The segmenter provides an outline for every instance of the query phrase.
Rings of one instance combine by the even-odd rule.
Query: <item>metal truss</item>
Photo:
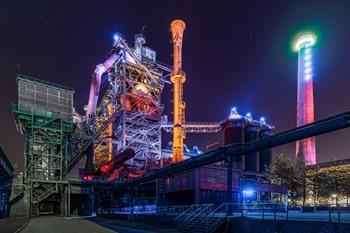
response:
[[[57,184],[63,182],[67,164],[67,157],[68,137],[72,130],[73,126],[73,122],[60,118],[62,117],[49,116],[32,112],[21,111],[16,104],[13,108],[17,129],[25,136],[24,153],[24,161],[25,165],[24,174],[25,182],[29,185],[31,190],[30,195],[30,201],[31,205],[38,204],[46,198],[57,191]]]
[[[221,122],[186,122],[184,126],[183,124],[183,128],[184,128],[186,133],[216,133],[220,131],[222,129]],[[164,122],[166,123],[162,123],[161,128],[165,130],[166,132],[171,133],[173,132],[173,122]]]
[[[72,134],[69,140],[69,145],[74,148],[70,148],[70,153],[71,155],[68,160],[68,164],[67,173],[71,170],[82,157],[84,153],[93,142],[97,151],[99,150],[104,151],[100,148],[100,144],[103,148],[102,142],[99,138],[106,134],[105,133],[106,128],[118,117],[119,112],[115,111],[107,115],[102,113],[102,110],[98,116],[101,116],[95,118],[100,119],[93,122],[97,124],[91,125],[83,130],[78,130]],[[108,159],[108,154],[103,153],[103,155],[99,154],[101,156],[97,158],[96,164],[99,164]]]
[[[155,64],[142,60],[135,55],[132,49],[123,44],[125,50],[125,54],[124,62],[116,62],[113,68],[109,73],[109,85],[97,109],[95,124],[98,129],[103,124],[114,114],[118,115],[112,120],[110,125],[105,128],[94,141],[95,145],[94,154],[95,162],[97,165],[109,160],[116,154],[128,147],[133,148],[136,153],[135,157],[126,163],[138,169],[151,167],[161,156],[161,115],[163,111],[163,107],[161,103],[161,93],[163,88],[162,73]]]

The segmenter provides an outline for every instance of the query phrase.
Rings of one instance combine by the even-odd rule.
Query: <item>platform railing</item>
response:
[[[333,208],[329,205],[325,206],[324,210],[316,210],[316,207],[312,210],[307,211],[300,209],[293,209],[283,204],[267,203],[225,203],[220,206],[221,210],[214,210],[212,214],[207,217],[243,217],[259,219],[266,220],[291,220],[314,221],[318,221],[341,222],[350,223],[350,211],[341,210],[340,208]]]
[[[173,215],[176,214],[176,215],[180,214],[180,215],[182,214],[192,207],[194,206],[192,205],[179,205],[175,206],[161,206],[157,207],[157,213],[160,214],[165,215],[169,214]]]
[[[321,210],[314,208],[303,209],[287,207],[283,204],[267,203],[224,203],[215,208],[213,204],[194,205],[174,206],[166,206],[156,207],[156,205],[149,205],[129,207],[119,208],[99,208],[97,212],[100,215],[129,214],[149,214],[170,215],[177,216],[173,219],[179,224],[184,223],[192,223],[192,229],[195,222],[196,228],[203,228],[203,225],[208,230],[219,225],[222,221],[228,217],[243,217],[255,219],[276,221],[280,220],[305,221],[323,221],[345,223],[350,223],[350,210],[343,210],[339,207],[326,206]],[[206,233],[211,231],[202,231]]]
[[[176,217],[175,218],[174,220],[177,222],[181,221],[183,219],[187,216],[191,214],[193,212],[201,206],[199,204],[195,204],[193,205],[192,205],[187,209],[181,213]]]
[[[210,212],[214,208],[214,204],[202,204],[204,205],[199,205],[199,207],[193,211],[189,213],[190,214],[184,216],[183,218],[177,219],[177,223],[180,225],[181,224],[187,223],[192,221],[198,216],[204,212]]]
[[[198,227],[198,224],[202,222],[203,219],[207,217],[210,213],[212,213],[215,208],[214,204],[207,204],[209,205],[204,205],[201,209],[181,223],[179,226],[183,231],[188,232],[197,227]]]

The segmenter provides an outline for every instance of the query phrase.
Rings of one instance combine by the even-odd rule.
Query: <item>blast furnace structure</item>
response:
[[[171,29],[173,48],[173,68],[156,61],[156,52],[145,45],[146,40],[143,34],[136,34],[133,49],[120,34],[115,35],[112,49],[105,61],[97,65],[92,75],[90,91],[85,114],[80,114],[75,110],[73,101],[74,93],[73,89],[22,75],[18,75],[18,103],[12,107],[17,128],[25,137],[24,153],[25,161],[24,184],[24,195],[29,216],[37,216],[41,210],[54,212],[61,215],[89,214],[100,204],[94,201],[107,200],[108,206],[115,200],[128,200],[131,190],[120,190],[117,198],[113,198],[113,193],[99,192],[114,183],[123,183],[160,167],[184,160],[184,141],[186,133],[217,133],[221,131],[225,134],[223,145],[248,143],[271,134],[273,129],[263,118],[256,122],[250,114],[241,117],[234,107],[228,119],[220,122],[185,122],[185,103],[183,99],[183,87],[186,77],[182,69],[182,45],[185,23],[181,20],[174,20],[171,24]],[[222,183],[217,186],[210,184],[210,180],[217,179],[221,181],[226,169],[225,164],[214,164],[211,168],[197,169],[188,175],[188,182],[182,183],[186,186],[178,185],[177,179],[163,178],[144,186],[142,191],[148,195],[147,203],[154,204],[166,203],[161,196],[185,189],[189,191],[193,198],[182,200],[175,199],[169,202],[190,203],[192,199],[197,203],[209,200],[206,193],[217,190],[220,194],[213,199],[220,201],[222,193],[225,189]],[[268,149],[257,153],[244,155],[243,160],[236,163],[236,178],[256,180],[264,175],[266,165],[270,162],[272,152]],[[173,83],[173,122],[165,121],[163,117],[163,105],[160,101],[164,83]],[[173,142],[172,159],[161,159],[161,129],[173,134]],[[207,182],[204,186],[199,187],[200,180]],[[303,43],[302,51],[310,48]],[[200,190],[204,190],[204,198],[200,197]],[[201,179],[195,178],[193,174],[201,175]],[[170,190],[166,189],[171,184],[175,186]],[[220,170],[217,177],[216,169]],[[305,60],[308,55],[302,55]],[[99,197],[93,197],[98,192]],[[171,82],[166,79],[169,75]]]

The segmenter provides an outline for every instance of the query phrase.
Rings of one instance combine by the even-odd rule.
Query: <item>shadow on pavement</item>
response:
[[[4,218],[0,219],[0,232],[3,233],[17,233],[21,231],[30,221],[30,219],[29,218],[19,217],[11,217],[9,218]]]
[[[99,217],[93,217],[87,219],[99,225],[119,233],[177,233],[178,231],[174,228],[156,226],[150,225],[134,222],[122,220],[111,219]]]

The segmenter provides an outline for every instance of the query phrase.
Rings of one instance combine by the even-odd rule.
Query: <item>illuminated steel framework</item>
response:
[[[55,193],[59,193],[59,186],[64,180],[67,164],[67,158],[68,138],[73,128],[72,114],[73,104],[73,90],[65,87],[39,80],[23,75],[17,75],[18,91],[18,104],[13,105],[13,109],[17,130],[23,134],[25,142],[24,147],[24,174],[25,182],[29,189],[29,200],[30,212],[35,211],[34,207],[39,205],[39,203]]]
[[[186,133],[218,133],[222,128],[221,123],[223,122],[186,122],[183,126],[184,129]],[[171,133],[173,132],[174,124],[173,122],[164,122],[166,123],[162,123],[162,129],[164,129],[167,133]]]
[[[312,55],[312,47],[315,42],[315,37],[310,34],[306,34],[299,37],[296,43],[296,47],[295,47],[298,52],[298,78],[297,101],[297,127],[310,123],[314,122],[314,108],[313,85]],[[304,160],[306,164],[311,165],[316,164],[316,160],[315,137],[304,139],[296,142],[296,157]]]
[[[147,169],[160,159],[161,153],[161,116],[163,109],[161,102],[161,94],[163,87],[162,74],[162,70],[157,68],[155,51],[143,45],[145,42],[143,35],[136,35],[135,40],[135,48],[131,49],[122,38],[117,37],[113,49],[117,49],[120,58],[115,61],[108,73],[108,77],[109,85],[97,108],[97,113],[95,117],[95,127],[99,128],[112,117],[114,118],[111,122],[94,142],[94,153],[95,163],[98,165],[110,159],[126,148],[132,148],[136,153],[133,159],[130,160],[126,163],[138,169],[143,168]]]

